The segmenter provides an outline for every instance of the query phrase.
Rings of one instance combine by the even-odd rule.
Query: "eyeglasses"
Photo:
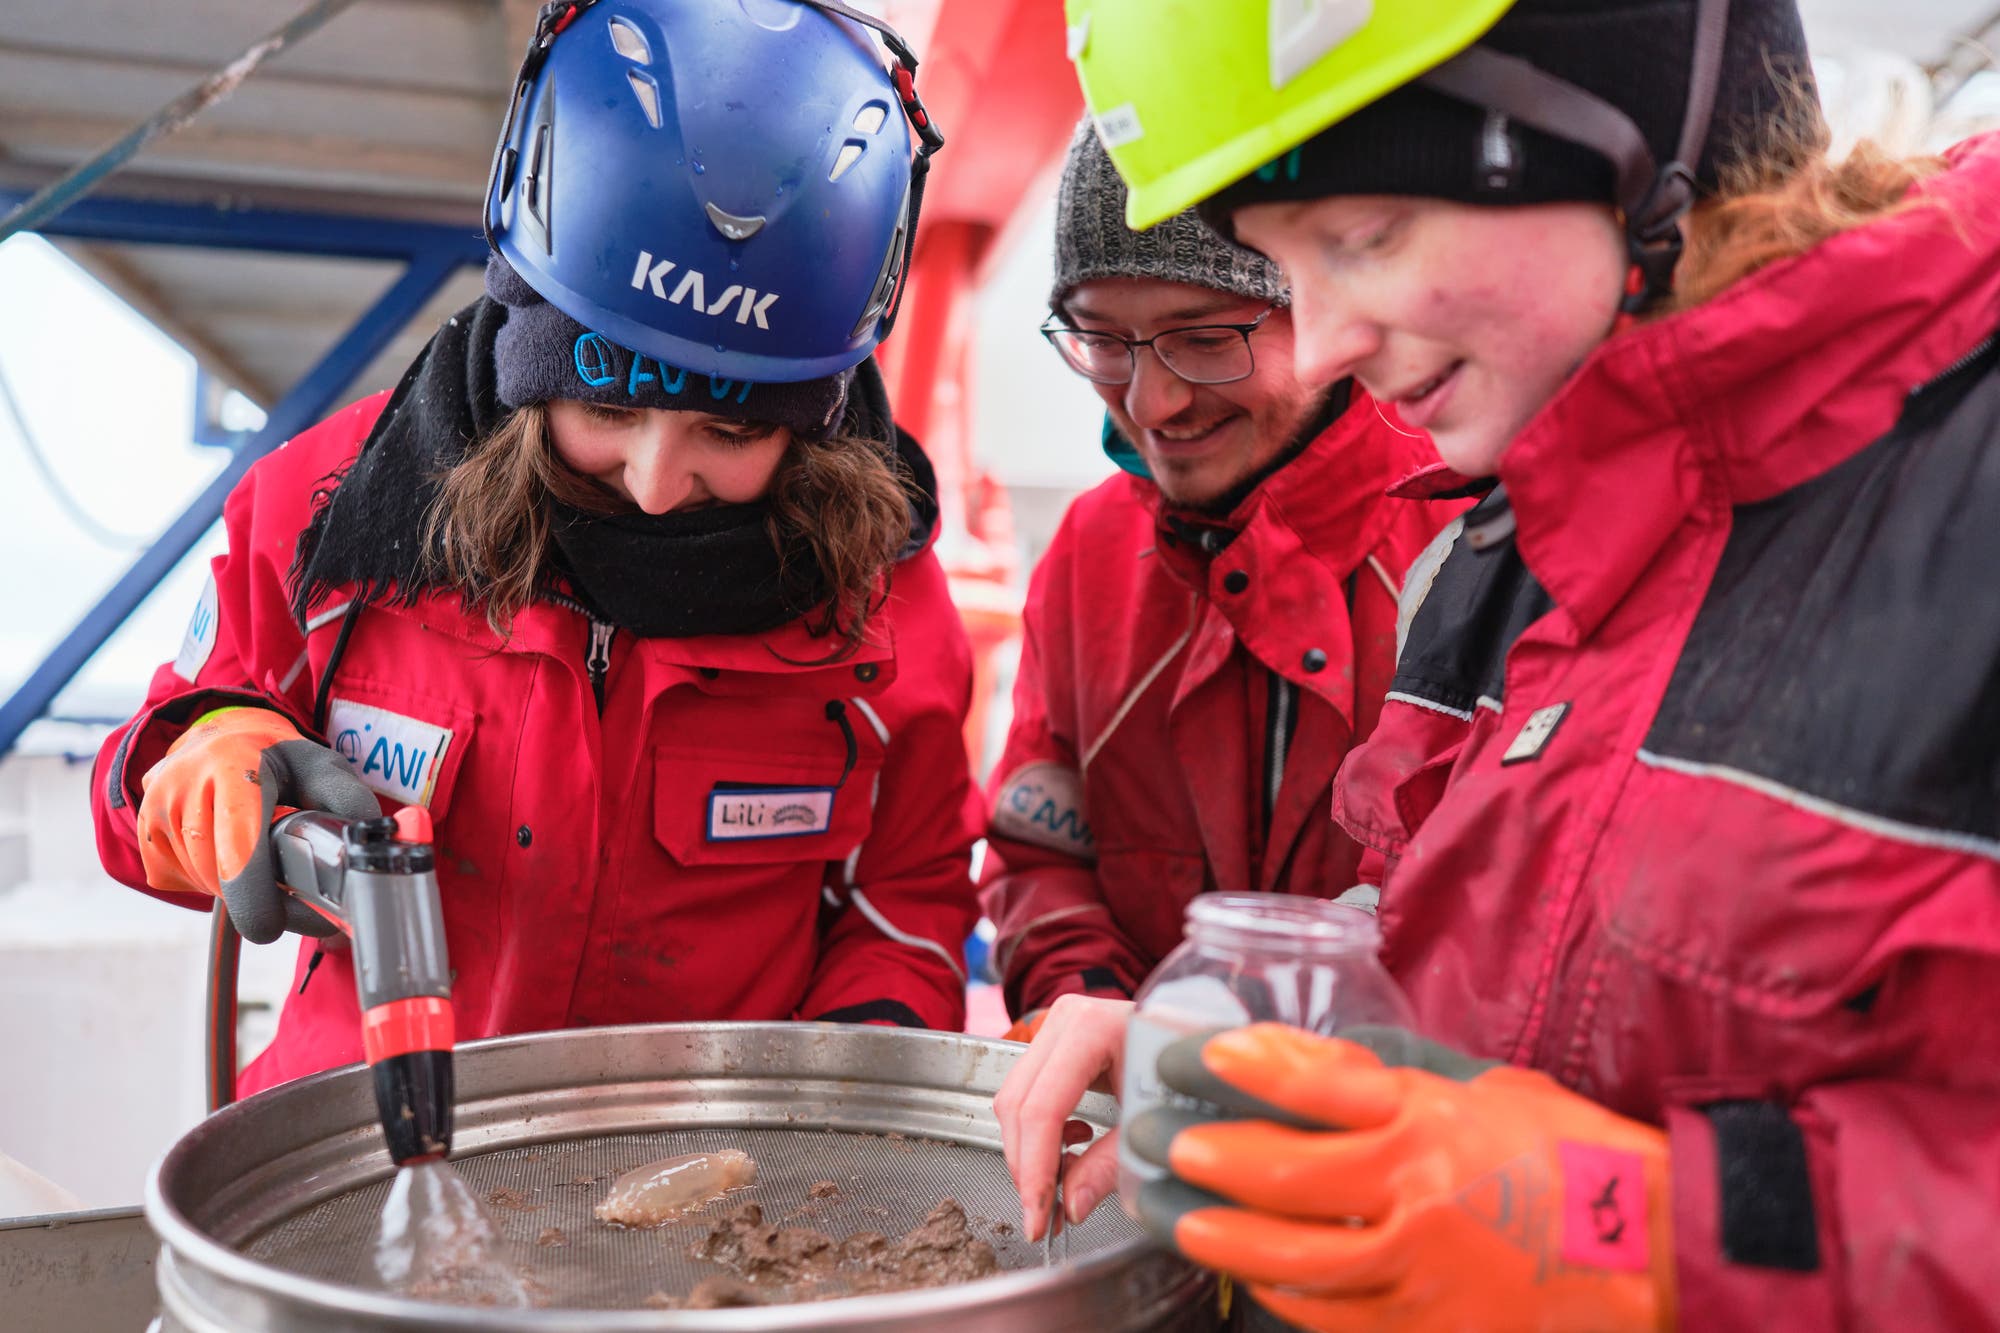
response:
[[[1150,347],[1163,366],[1185,381],[1202,384],[1221,384],[1244,380],[1255,370],[1249,337],[1278,307],[1273,303],[1247,323],[1200,325],[1167,330],[1147,339],[1129,339],[1109,333],[1080,330],[1061,323],[1059,315],[1052,314],[1039,330],[1074,371],[1097,383],[1120,384],[1130,383],[1136,368],[1137,348]]]

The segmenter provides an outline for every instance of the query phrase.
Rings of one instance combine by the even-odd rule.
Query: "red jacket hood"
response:
[[[1949,169],[1916,187],[1914,197],[1931,202],[1831,238],[1803,255],[1768,266],[1697,308],[1630,331],[1605,342],[1510,446],[1499,469],[1516,509],[1519,545],[1539,580],[1569,615],[1580,637],[1600,622],[1685,516],[1699,505],[1734,506],[1772,497],[1848,457],[1891,429],[1912,389],[1938,374],[2000,327],[2000,235],[1991,201],[2000,196],[2000,134],[1962,143],[1947,155]]]

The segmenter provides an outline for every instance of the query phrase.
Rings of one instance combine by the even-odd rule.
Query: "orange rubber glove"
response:
[[[1319,1333],[1369,1329],[1620,1333],[1672,1328],[1674,1319],[1667,1146],[1662,1132],[1608,1111],[1538,1073],[1469,1058],[1397,1028],[1354,1029],[1340,1040],[1268,1023],[1176,1041],[1159,1058],[1162,1083],[1209,1106],[1207,1113],[1167,1107],[1136,1116],[1123,1130],[1132,1151],[1172,1173],[1143,1187],[1137,1206],[1148,1229],[1194,1261],[1241,1279],[1274,1314]]]
[[[1039,1032],[1048,1014],[1048,1009],[1034,1009],[1013,1024],[1004,1035],[1003,1040],[1025,1044],[1032,1043]]]
[[[349,818],[379,818],[381,809],[373,793],[326,747],[304,739],[290,721],[276,712],[252,707],[232,707],[209,713],[196,722],[141,779],[142,798],[137,815],[138,842],[148,885],[156,889],[219,896],[241,936],[255,943],[269,943],[286,930],[319,936],[334,933],[330,924],[278,887],[268,833],[278,804],[324,810]]]

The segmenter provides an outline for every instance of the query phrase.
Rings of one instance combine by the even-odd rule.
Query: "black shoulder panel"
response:
[[[1469,714],[1481,696],[1502,699],[1507,651],[1520,634],[1555,604],[1526,567],[1510,535],[1494,539],[1495,531],[1510,531],[1512,516],[1504,489],[1496,489],[1465,515],[1465,528],[1440,567],[1426,597],[1413,617],[1391,690]]]
[[[1992,838],[2000,835],[2000,341],[1991,343],[1912,396],[1901,420],[1887,435],[1833,470],[1764,503],[1737,508],[1730,538],[1645,746],[1663,757],[1732,768],[1847,808],[1919,827]]]

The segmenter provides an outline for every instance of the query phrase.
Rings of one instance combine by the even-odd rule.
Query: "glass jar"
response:
[[[1361,908],[1323,899],[1277,894],[1241,895],[1208,894],[1188,905],[1186,937],[1140,987],[1127,1033],[1121,1088],[1121,1120],[1162,1104],[1199,1109],[1204,1105],[1161,1087],[1156,1066],[1162,1049],[1184,1035],[1274,1020],[1328,1035],[1339,1029],[1365,1024],[1414,1028],[1414,1016],[1406,1000],[1379,961],[1380,933],[1375,917]],[[1138,1187],[1166,1172],[1132,1156],[1122,1138],[1119,1147],[1119,1189],[1126,1211],[1134,1211]]]

